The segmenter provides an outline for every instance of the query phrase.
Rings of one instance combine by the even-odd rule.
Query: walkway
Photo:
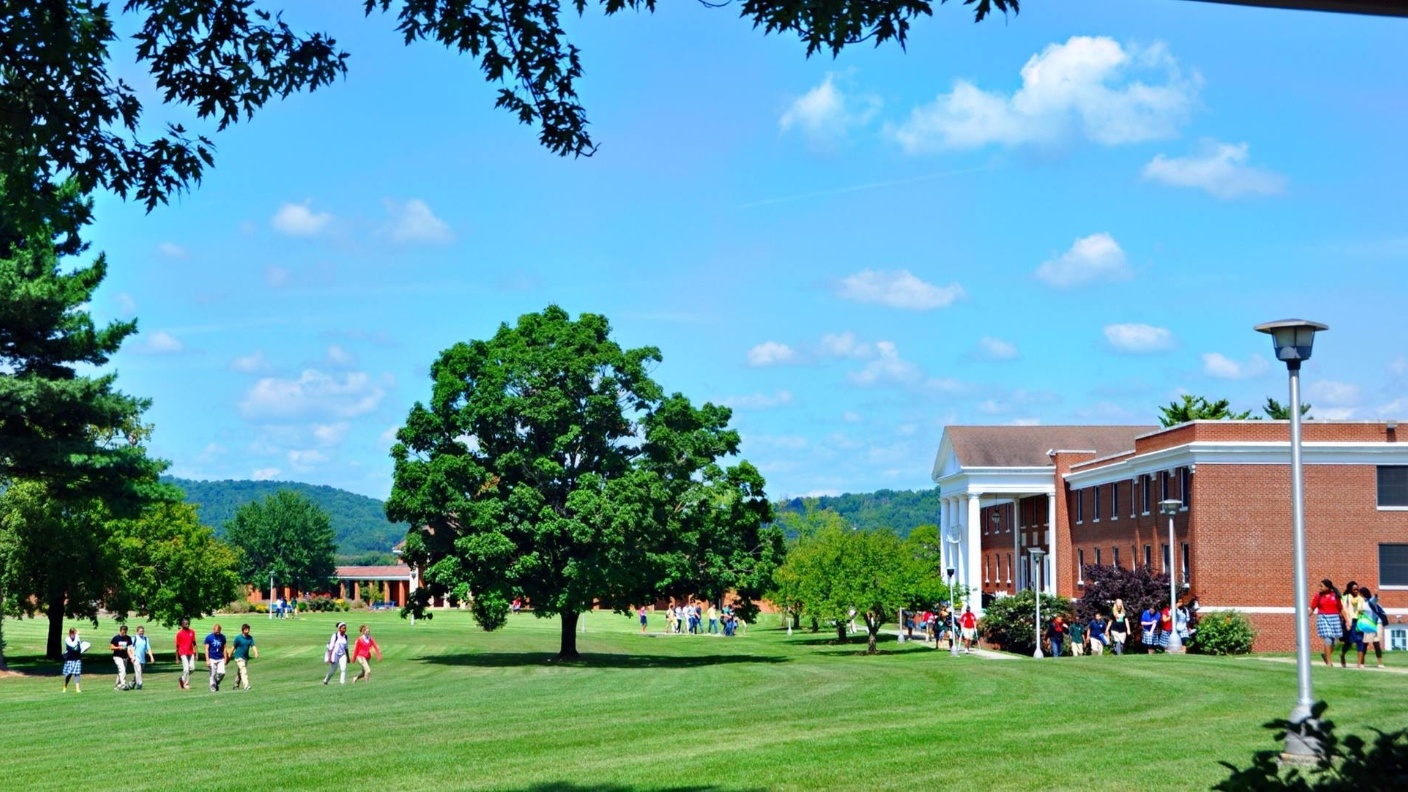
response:
[[[1387,666],[1382,668],[1371,666],[1367,666],[1362,670],[1377,672],[1384,672],[1398,674],[1408,674],[1408,668],[1392,667]],[[1251,659],[1267,662],[1274,662],[1292,664],[1296,662],[1296,658],[1286,657],[1252,657]],[[1323,662],[1317,657],[1312,665],[1319,666],[1323,666]],[[1350,666],[1346,669],[1341,670],[1356,671],[1361,670],[1354,666]],[[1340,666],[1334,666],[1336,669]]]

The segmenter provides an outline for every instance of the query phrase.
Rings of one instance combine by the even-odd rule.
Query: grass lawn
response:
[[[883,656],[862,656],[862,646],[831,646],[825,637],[754,627],[746,637],[640,636],[632,619],[608,614],[590,614],[579,644],[586,662],[563,666],[545,662],[556,649],[557,622],[518,615],[498,634],[479,631],[464,612],[447,612],[413,627],[393,614],[346,614],[349,624],[370,623],[386,655],[370,685],[322,686],[322,646],[337,617],[321,614],[285,622],[252,615],[219,619],[229,634],[248,618],[263,655],[252,664],[253,691],[233,691],[233,668],[221,693],[208,693],[199,667],[193,691],[178,691],[169,630],[151,630],[158,656],[142,691],[116,692],[107,641],[114,628],[78,626],[94,646],[85,662],[84,693],[62,695],[56,664],[41,661],[43,622],[5,620],[11,666],[26,673],[0,678],[0,728],[7,737],[0,785],[7,789],[75,789],[101,785],[119,789],[453,789],[556,790],[908,788],[949,784],[973,788],[1205,788],[1225,776],[1218,759],[1247,764],[1252,751],[1273,747],[1263,721],[1288,713],[1295,691],[1294,664],[1245,659],[1139,656],[1045,660],[988,660],[888,642]],[[1408,674],[1315,668],[1316,691],[1344,732],[1408,726]],[[210,621],[195,626],[203,639]]]

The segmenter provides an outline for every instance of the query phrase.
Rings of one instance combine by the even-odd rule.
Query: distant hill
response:
[[[280,490],[292,490],[307,497],[327,512],[335,533],[339,555],[345,557],[362,556],[373,553],[385,554],[388,561],[391,548],[404,538],[409,526],[404,523],[394,523],[387,520],[382,501],[332,487],[293,482],[237,480],[203,481],[164,477],[164,480],[181,487],[186,493],[186,500],[198,507],[201,521],[223,535],[224,526],[241,506],[267,497]]]
[[[939,525],[940,497],[937,488],[914,491],[879,490],[871,493],[849,493],[836,496],[823,496],[815,499],[819,508],[835,511],[857,529],[866,530],[888,528],[905,538],[914,527],[926,524]],[[789,511],[801,513],[805,510],[803,497],[774,503],[775,512],[779,514]]]

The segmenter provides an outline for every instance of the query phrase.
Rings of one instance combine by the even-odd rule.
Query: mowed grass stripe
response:
[[[578,646],[588,657],[584,664],[550,664],[559,637],[557,622],[519,614],[501,632],[483,633],[460,611],[412,626],[393,613],[319,614],[292,621],[222,616],[226,633],[249,620],[262,653],[252,665],[254,691],[235,692],[232,673],[219,694],[205,692],[206,672],[198,667],[191,691],[178,691],[169,630],[152,630],[160,662],[147,674],[146,691],[113,692],[113,665],[103,649],[113,629],[80,627],[95,646],[85,663],[85,693],[60,695],[56,664],[39,661],[44,623],[6,620],[12,664],[35,674],[0,679],[0,727],[15,736],[6,753],[6,789],[55,789],[102,781],[120,771],[126,790],[250,784],[269,789],[332,789],[354,783],[389,789],[896,789],[959,783],[996,789],[1084,787],[1106,789],[1205,788],[1225,775],[1217,759],[1245,764],[1252,751],[1272,747],[1262,723],[1287,712],[1294,693],[1294,665],[1238,659],[1143,656],[997,662],[886,641],[882,656],[863,656],[858,645],[828,646],[827,636],[752,627],[747,637],[640,636],[633,619],[592,613]],[[1318,668],[1317,693],[1331,701],[1335,721],[1354,731],[1408,726],[1408,682],[1401,675]],[[370,624],[385,654],[370,685],[321,686],[323,645],[338,619]]]

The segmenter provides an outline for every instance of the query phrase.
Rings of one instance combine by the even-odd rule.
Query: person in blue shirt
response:
[[[226,663],[228,655],[228,642],[227,637],[223,635],[221,626],[217,623],[212,626],[212,631],[204,640],[204,648],[207,667],[209,671],[209,684],[211,692],[217,692],[226,672]]]
[[[1090,650],[1092,656],[1103,654],[1107,641],[1106,629],[1107,625],[1103,614],[1097,613],[1087,625]]]
[[[129,648],[129,655],[133,666],[135,681],[135,689],[139,690],[143,689],[143,676],[144,666],[149,662],[154,661],[154,656],[151,651],[149,639],[146,635],[144,626],[138,626],[132,643]]]

